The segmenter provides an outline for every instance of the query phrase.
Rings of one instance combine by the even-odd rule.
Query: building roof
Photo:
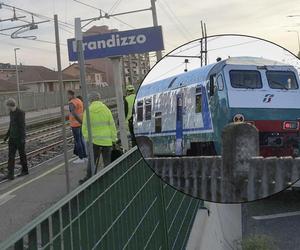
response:
[[[23,65],[19,67],[19,75],[20,83],[24,84],[29,83],[41,82],[58,81],[58,72],[42,66]],[[63,80],[75,80],[74,77],[63,73]],[[14,76],[8,80],[15,82],[16,76]]]
[[[87,74],[96,73],[104,73],[102,74],[106,73],[102,71],[97,69],[92,66],[86,65],[85,70]],[[67,70],[68,69],[73,67],[74,69],[78,70],[78,76],[79,74],[79,67],[78,63],[73,63],[63,70],[63,72]]]
[[[5,80],[1,79],[0,80],[0,92],[8,92],[17,91],[17,86],[15,82]],[[20,86],[20,90],[26,90],[27,88],[23,86]]]

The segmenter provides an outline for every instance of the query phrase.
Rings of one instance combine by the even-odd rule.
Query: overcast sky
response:
[[[300,14],[300,1],[296,0],[217,0],[195,0],[157,0],[157,8],[159,24],[163,26],[163,30],[166,50],[168,52],[180,45],[194,39],[201,37],[200,26],[200,20],[206,21],[208,35],[231,33],[245,34],[256,36],[270,40],[283,46],[295,53],[298,53],[297,33],[287,32],[287,30],[300,30],[300,17],[287,18],[287,15]],[[18,47],[22,48],[18,53],[18,58],[23,64],[42,65],[52,68],[56,68],[55,44],[36,41],[29,41],[22,39],[12,39],[6,36],[0,35],[1,51],[1,62],[14,63],[13,48]],[[53,17],[54,12],[58,14],[61,21],[74,24],[74,17],[87,18],[97,16],[99,12],[70,0],[0,0],[2,2],[20,7],[45,16]],[[111,28],[116,28],[120,30],[152,26],[152,17],[150,11],[119,17],[123,22],[112,19],[97,21],[92,25],[107,25]],[[83,2],[114,13],[150,7],[150,0],[133,0],[129,1],[103,0],[82,0]],[[53,22],[39,25],[39,29],[26,33],[36,35],[39,40],[54,42],[54,33]],[[73,37],[72,27],[63,26],[60,32],[61,40],[62,60],[64,68],[69,64],[67,54],[66,39]],[[11,17],[11,11],[4,9],[0,9],[0,19]],[[1,22],[0,29],[20,24],[20,22]],[[119,2],[115,8],[111,9],[115,2]],[[2,33],[11,34],[6,31]]]
[[[221,36],[212,36],[207,39],[208,60],[208,64],[215,63],[217,58],[227,59],[229,57],[256,57],[268,59],[277,62],[292,65],[300,72],[300,60],[294,55],[288,51],[277,45],[263,40],[247,36],[231,35],[223,35]],[[159,80],[172,76],[183,73],[185,68],[185,59],[189,60],[187,67],[188,71],[200,67],[200,58],[190,58],[189,56],[200,56],[200,40],[196,40],[180,47],[170,53],[171,56],[185,56],[183,57],[172,57],[166,56],[157,64],[152,69],[144,80],[143,84],[147,84]]]

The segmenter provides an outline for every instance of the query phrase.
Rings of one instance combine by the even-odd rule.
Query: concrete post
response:
[[[243,173],[247,178],[247,173],[248,171],[247,166],[249,158],[259,155],[259,137],[258,130],[253,126],[247,123],[231,123],[225,127],[222,133],[222,156],[223,164],[221,172],[222,178],[222,196],[223,202],[234,202],[236,197],[239,197],[239,182],[242,182],[241,178],[237,178],[237,176],[243,176]]]

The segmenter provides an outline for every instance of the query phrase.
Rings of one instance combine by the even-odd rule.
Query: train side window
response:
[[[196,87],[195,103],[195,113],[201,113],[202,111],[202,91],[201,87]]]
[[[155,133],[161,133],[162,131],[162,113],[160,112],[156,112],[155,115]]]
[[[212,74],[211,76],[210,74],[209,89],[209,96],[213,96],[214,94],[216,79],[216,74]]]
[[[137,104],[137,120],[138,122],[143,121],[143,101],[138,101]]]
[[[152,100],[150,99],[146,99],[145,102],[145,120],[151,120],[152,103]]]
[[[217,82],[218,90],[221,91],[224,89],[224,83],[222,75],[219,75],[217,78]]]

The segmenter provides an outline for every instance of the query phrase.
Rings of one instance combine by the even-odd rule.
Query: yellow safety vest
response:
[[[128,105],[128,110],[126,118],[126,122],[128,122],[128,120],[132,117],[132,113],[135,99],[136,95],[134,94],[133,94],[126,96],[125,99]]]
[[[91,125],[93,144],[101,146],[112,146],[113,142],[116,142],[117,138],[117,133],[115,123],[111,112],[106,105],[99,101],[95,101],[90,104],[89,108],[90,114]],[[88,142],[88,134],[86,116],[86,110],[83,115],[82,132],[84,137]]]

